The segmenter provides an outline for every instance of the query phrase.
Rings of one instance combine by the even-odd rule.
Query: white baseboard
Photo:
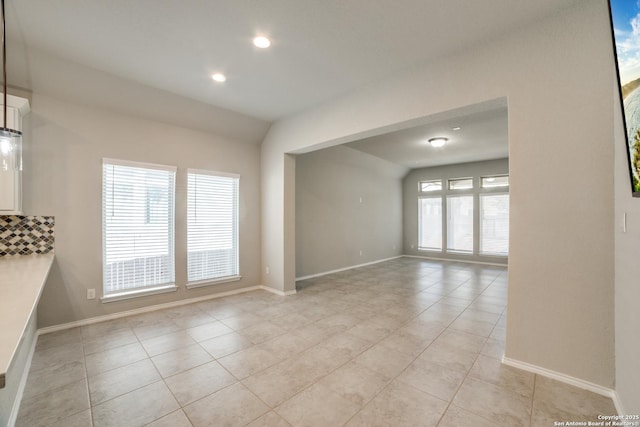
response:
[[[619,416],[620,415],[629,415],[624,409],[624,408],[617,392],[618,391],[613,391],[614,396],[612,397],[614,405]]]
[[[615,405],[617,410],[620,410],[617,395],[613,389],[608,388],[583,380],[561,373],[524,362],[509,358],[503,356],[502,363],[509,366],[536,374],[592,392],[612,399]]]
[[[392,257],[378,260],[356,265],[354,265],[338,269],[332,270],[310,275],[299,277],[294,280],[299,281],[310,279],[323,276],[335,273],[349,270],[362,267],[379,263],[396,259],[403,257],[402,255]]]
[[[266,287],[258,285],[214,294],[205,296],[185,299],[168,303],[154,305],[131,310],[124,311],[107,315],[94,317],[77,321],[67,323],[38,329],[38,334],[44,334],[67,329],[75,327],[88,325],[144,313],[170,308],[223,297],[244,293],[252,291],[266,289]]]
[[[402,257],[411,258],[426,259],[428,260],[439,261],[456,262],[473,264],[488,265],[504,267],[508,267],[508,264],[504,263],[489,262],[485,261],[480,261],[460,259],[454,259],[435,257],[424,256],[412,255],[402,255]]]
[[[280,296],[286,296],[293,295],[297,293],[297,290],[283,291],[282,291],[268,286],[261,285],[259,288],[266,291],[273,293]]]
[[[11,411],[8,420],[7,427],[14,427],[16,422],[22,400],[28,377],[39,334],[39,330],[35,330],[35,335],[32,341],[31,345],[20,381]]]

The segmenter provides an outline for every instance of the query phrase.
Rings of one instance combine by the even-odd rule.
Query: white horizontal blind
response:
[[[174,253],[174,212],[175,168],[164,166],[103,159],[103,287],[105,296],[169,284],[175,282]]]
[[[420,192],[426,192],[441,191],[442,189],[442,180],[431,180],[429,181],[422,181],[419,183],[420,187]]]
[[[480,254],[508,256],[509,244],[509,194],[480,194]]]
[[[469,195],[463,196],[451,196],[447,197],[447,250],[455,252],[473,252],[473,213],[474,209],[473,204],[473,196]]]
[[[509,175],[499,175],[497,176],[493,176],[481,177],[481,188],[488,188],[509,187]]]
[[[473,187],[473,179],[471,178],[460,178],[456,179],[449,179],[448,183],[449,189],[450,190],[461,190],[472,189]]]
[[[419,240],[418,245],[419,249],[436,250],[442,250],[442,197],[432,197],[428,198],[419,198]]]
[[[217,280],[227,277],[233,277],[239,275],[238,244],[238,207],[239,177],[235,175],[221,174],[199,171],[188,171],[188,178],[187,215],[188,279],[190,283],[209,280]]]

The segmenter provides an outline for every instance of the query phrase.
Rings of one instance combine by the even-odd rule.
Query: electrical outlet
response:
[[[270,270],[268,266],[266,268],[266,274],[269,275],[270,274]]]
[[[411,248],[412,249],[414,249],[414,245],[412,243]]]
[[[360,250],[359,253],[360,256],[364,255],[363,254],[362,250]]]
[[[95,293],[95,289],[87,289],[87,299],[90,300],[95,299],[96,294]]]

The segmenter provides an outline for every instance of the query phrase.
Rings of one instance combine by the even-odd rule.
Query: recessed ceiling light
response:
[[[263,36],[258,36],[253,39],[253,43],[256,47],[264,49],[269,47],[271,43],[271,41],[267,38]]]
[[[222,82],[226,81],[226,78],[224,74],[218,73],[216,73],[211,76],[214,81],[218,82]]]
[[[448,140],[448,138],[442,137],[434,137],[436,138],[431,138],[427,141],[434,147],[441,147],[445,145],[445,144]]]
[[[453,127],[452,129],[453,131],[457,131],[461,130],[461,127]]]

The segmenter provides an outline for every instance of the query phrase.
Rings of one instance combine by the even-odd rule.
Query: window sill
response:
[[[187,283],[186,286],[187,289],[191,289],[210,286],[226,283],[242,280],[242,276],[238,275],[234,276],[228,276],[217,279],[210,279],[192,282]]]
[[[173,283],[168,284],[155,287],[129,291],[111,294],[101,297],[101,302],[106,303],[124,300],[140,297],[163,293],[174,292],[178,290],[177,286]]]

